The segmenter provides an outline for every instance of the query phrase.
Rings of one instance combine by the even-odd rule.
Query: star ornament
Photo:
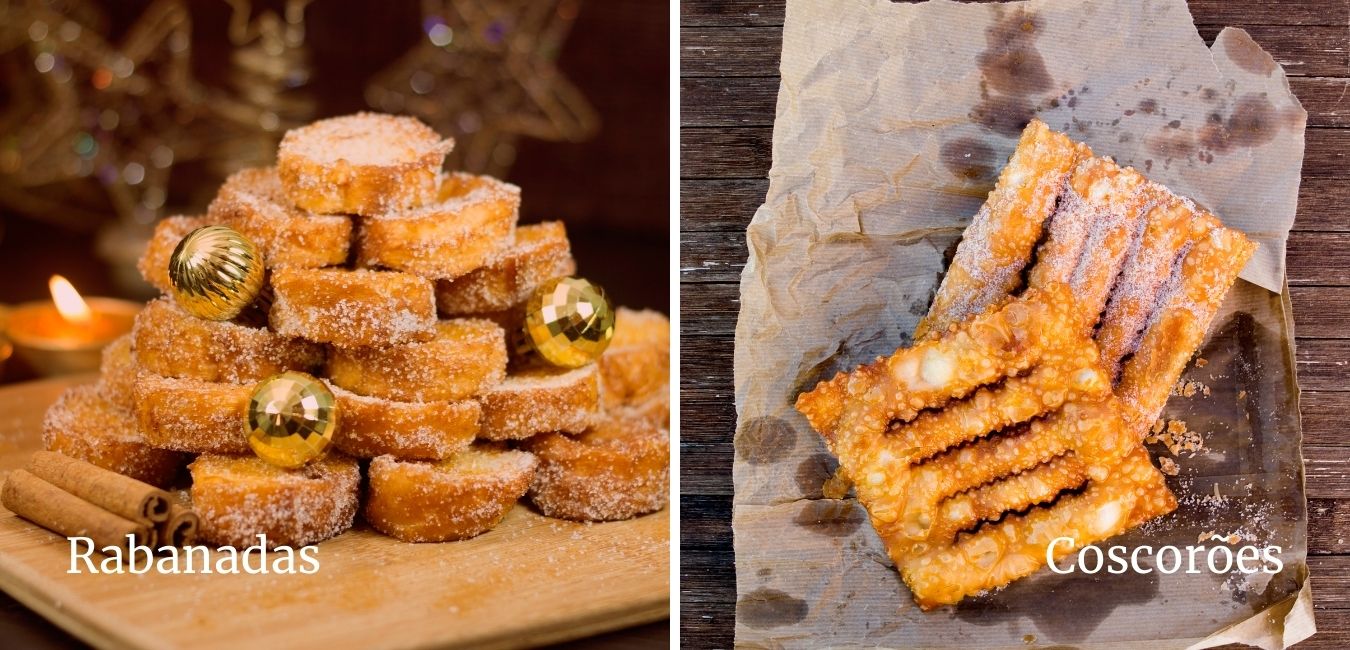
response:
[[[459,167],[472,171],[502,174],[514,160],[516,140],[522,136],[554,141],[580,141],[591,137],[599,127],[598,116],[582,94],[556,67],[556,59],[579,8],[579,0],[505,0],[429,0],[423,3],[422,38],[409,52],[372,79],[365,92],[368,103],[381,111],[414,113],[439,131],[455,134],[457,145],[452,155]]]
[[[199,92],[189,73],[190,19],[181,0],[155,0],[133,24],[120,45],[114,46],[92,29],[53,11],[35,11],[34,22],[42,28],[29,30],[32,41],[27,50],[52,102],[48,110],[37,112],[19,137],[4,143],[5,185],[28,189],[68,181],[95,179],[120,217],[147,224],[157,216],[165,201],[171,165],[198,154],[185,135],[199,103]]]

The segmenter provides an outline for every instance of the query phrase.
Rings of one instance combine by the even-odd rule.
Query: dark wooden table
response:
[[[733,431],[732,355],[740,274],[746,258],[744,230],[767,190],[783,13],[783,2],[685,0],[681,5],[681,181],[681,619],[682,646],[697,648],[731,647],[733,640],[735,585],[731,527]],[[1350,409],[1350,206],[1350,59],[1350,0],[1191,0],[1190,8],[1202,35],[1209,41],[1226,25],[1241,26],[1285,67],[1293,90],[1309,113],[1299,212],[1288,245],[1288,277],[1295,311],[1309,517],[1309,559],[1319,633],[1299,648],[1350,648],[1350,435],[1344,428]]]

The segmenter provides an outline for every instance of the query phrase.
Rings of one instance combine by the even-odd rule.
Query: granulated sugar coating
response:
[[[362,270],[328,269],[277,269],[271,277],[275,298],[270,313],[271,326],[278,333],[346,347],[386,346],[416,341],[428,341],[435,336],[436,317],[431,281],[404,273]]]
[[[195,229],[212,224],[209,218],[202,216],[170,216],[159,221],[155,226],[154,231],[144,251],[138,261],[137,268],[143,279],[163,293],[171,293],[173,288],[168,273],[168,265],[173,252],[180,240]]]
[[[276,155],[278,173],[289,197],[296,206],[315,213],[328,214],[340,213],[367,215],[418,207],[434,199],[440,167],[453,146],[453,140],[444,139],[415,118],[366,113],[357,114],[324,120],[286,132]]]
[[[479,398],[483,408],[483,419],[481,437],[491,440],[523,439],[539,433],[559,431],[577,433],[584,431],[596,421],[599,411],[598,373],[595,363],[577,369],[533,368],[506,377],[504,381],[483,393]]]
[[[153,485],[164,486],[171,484],[189,458],[185,454],[153,447],[137,430],[134,413],[108,400],[96,386],[84,385],[67,389],[45,413],[42,436],[44,449],[61,453]]]
[[[357,460],[332,452],[325,458],[298,469],[285,469],[271,465],[254,456],[201,455],[188,466],[193,480],[191,497],[194,508],[201,519],[200,536],[211,543],[241,548],[258,543],[255,535],[266,534],[268,547],[308,545],[333,537],[351,527],[357,509],[360,474]]]
[[[428,341],[381,347],[353,348],[334,348],[329,357],[327,371],[334,384],[359,394],[410,402],[457,400],[468,398],[501,382],[505,375],[507,362],[506,335],[500,326],[490,320],[474,318],[441,320],[436,325],[434,338]]]
[[[500,251],[482,267],[454,280],[441,280],[436,283],[437,306],[440,312],[448,315],[475,314],[507,310],[522,303],[544,282],[553,278],[576,274],[576,267],[563,223],[555,221],[517,227],[514,245]]]
[[[137,366],[132,347],[132,334],[125,334],[104,348],[101,353],[100,375],[96,385],[100,394],[106,399],[129,412],[134,408],[134,389]]]
[[[643,418],[608,415],[598,424],[579,436],[572,437],[559,433],[549,433],[529,439],[522,447],[539,457],[539,467],[530,491],[530,499],[544,515],[575,520],[604,521],[626,519],[658,510],[666,505],[668,498],[669,470],[669,437],[667,432]]]
[[[480,443],[446,460],[437,462],[402,461],[391,456],[381,456],[372,460],[369,467],[369,492],[364,511],[365,519],[378,530],[401,540],[411,542],[427,542],[465,539],[485,532],[498,524],[530,486],[537,464],[534,455],[521,451],[509,450],[497,445]]]
[[[283,188],[274,168],[249,168],[232,174],[221,187],[208,208],[208,216],[217,223],[232,227],[255,243],[263,253],[265,265],[269,268],[295,267],[312,268],[343,264],[347,259],[352,237],[353,226],[351,218],[345,215],[314,214],[293,206]]]
[[[622,307],[616,310],[615,330],[610,345],[597,361],[601,377],[602,403],[606,410],[637,407],[660,396],[662,390],[669,385],[669,349],[670,345],[669,322],[663,314],[649,310],[638,311]]]
[[[149,444],[162,448],[195,453],[250,453],[243,429],[245,410],[253,386],[247,385],[165,377],[141,369],[137,376],[134,393],[136,416],[139,429]]]
[[[389,454],[402,458],[435,460],[446,458],[467,448],[478,434],[482,408],[476,400],[412,402],[400,401],[358,395],[337,386],[330,386],[336,396],[342,424],[333,441],[338,449],[354,457],[369,458]]]
[[[151,302],[137,315],[132,334],[138,363],[147,370],[163,376],[238,383],[256,382],[275,374],[289,370],[312,372],[323,364],[325,350],[319,344],[280,335],[267,329],[248,326],[228,321],[210,321],[194,317],[166,297]]]
[[[513,244],[520,201],[520,188],[490,177],[456,172],[446,175],[433,202],[416,209],[387,211],[358,218],[357,261],[360,266],[392,268],[436,279],[453,279],[479,268]]]

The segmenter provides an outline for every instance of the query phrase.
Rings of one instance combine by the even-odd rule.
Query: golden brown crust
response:
[[[189,467],[192,477],[191,498],[193,508],[200,517],[200,538],[214,544],[241,548],[259,543],[255,535],[266,535],[267,547],[309,545],[334,537],[351,527],[356,513],[360,473],[357,461],[331,452],[327,457],[300,468],[286,469],[271,465],[255,456],[227,456],[207,454],[198,457]]]
[[[457,278],[482,266],[513,243],[520,199],[519,187],[485,176],[478,176],[456,172],[445,177],[433,202],[415,209],[373,214],[359,219],[357,261],[360,266],[389,268],[437,279]]]
[[[463,318],[437,322],[435,338],[428,341],[381,347],[343,349],[333,348],[326,368],[333,383],[355,393],[401,401],[440,401],[465,399],[501,382],[505,375],[507,359],[505,335],[501,328],[489,320]]]
[[[280,334],[345,347],[385,346],[432,339],[435,333],[436,321],[432,287],[429,280],[404,273],[361,270],[327,269],[277,269],[272,275],[274,298],[270,314],[271,327]]]
[[[530,491],[530,498],[543,514],[554,517],[583,521],[607,521],[625,519],[662,509],[668,501],[669,483],[669,434],[646,419],[628,416],[606,416],[601,422],[584,433],[574,437],[559,433],[542,434],[525,442],[522,448],[536,455],[540,464]]]
[[[599,410],[599,391],[596,366],[592,364],[577,369],[533,368],[508,375],[504,381],[480,395],[479,399],[483,406],[482,438],[490,440],[519,440],[540,433],[558,431],[581,433],[597,421]]]
[[[173,252],[182,238],[194,230],[212,223],[209,218],[202,216],[171,216],[163,219],[157,223],[145,250],[137,263],[138,271],[147,282],[164,293],[171,293],[173,289],[168,273],[168,265]]]
[[[478,314],[508,310],[520,305],[544,282],[555,277],[572,275],[577,271],[563,223],[555,221],[523,226],[516,229],[514,244],[500,252],[484,266],[456,279],[438,281],[436,287],[438,311],[446,315]]]
[[[254,382],[288,370],[311,372],[323,364],[324,350],[320,345],[300,339],[281,336],[267,329],[247,326],[228,321],[210,321],[193,317],[167,297],[150,302],[137,316],[132,334],[137,360],[144,369],[163,376],[236,383]]]
[[[255,243],[263,254],[265,265],[269,268],[293,267],[298,268],[315,268],[346,263],[352,239],[353,225],[350,217],[343,215],[311,213],[291,205],[274,168],[251,168],[239,171],[227,178],[208,208],[208,216],[216,222],[233,228]]]
[[[670,342],[669,323],[665,315],[649,310],[637,311],[621,307],[616,311],[615,332],[609,346],[597,361],[601,382],[602,405],[607,410],[634,409],[640,411],[649,411],[664,418],[668,415],[669,355]],[[667,404],[664,414],[656,405],[661,403]]]
[[[388,455],[372,459],[369,469],[369,493],[364,510],[364,518],[381,532],[407,542],[435,542],[470,538],[495,527],[528,489],[538,463],[531,454],[485,444],[476,445],[446,460],[436,462],[402,461]]]
[[[137,364],[133,351],[131,334],[124,334],[103,349],[99,380],[97,386],[100,393],[115,405],[129,410],[134,408],[134,388],[137,371]]]
[[[320,121],[286,132],[277,153],[277,172],[288,196],[296,206],[314,213],[371,215],[418,207],[434,199],[439,172],[446,156],[453,147],[453,140],[444,139],[416,118],[368,113],[359,113]]]
[[[42,434],[44,449],[61,453],[138,480],[162,487],[172,484],[188,460],[188,455],[151,446],[138,429],[132,412],[111,402],[96,387],[86,385],[71,388],[64,392],[45,414]]]
[[[446,458],[467,448],[478,434],[481,408],[476,400],[407,402],[358,395],[334,385],[333,389],[341,415],[341,425],[332,442],[338,449],[353,457],[370,458],[388,454],[401,458],[437,460]]]
[[[140,430],[150,444],[160,448],[196,453],[246,454],[251,452],[244,434],[245,411],[253,387],[245,385],[166,377],[142,370],[137,377],[135,389],[136,415]]]

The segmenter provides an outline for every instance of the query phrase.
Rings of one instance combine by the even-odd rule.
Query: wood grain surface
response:
[[[339,648],[523,647],[582,637],[664,618],[668,615],[669,510],[623,522],[584,524],[542,517],[524,505],[514,508],[498,528],[468,541],[439,544],[406,544],[380,534],[362,524],[317,548],[321,568],[316,574],[68,574],[71,563],[66,539],[33,525],[0,508],[0,589],[91,645],[112,648]],[[72,380],[58,379],[0,388],[0,477],[23,465],[39,445],[43,411]],[[0,637],[0,647],[11,647],[25,637]],[[664,647],[664,637],[643,639]]]
[[[687,0],[681,3],[680,270],[681,288],[681,640],[686,647],[723,648],[732,646],[736,596],[731,526],[733,432],[732,353],[740,273],[746,258],[744,229],[766,194],[784,4],[778,1],[732,0]],[[1345,205],[1350,204],[1350,54],[1350,0],[1191,0],[1190,9],[1207,42],[1225,25],[1242,27],[1284,66],[1296,95],[1308,111],[1307,149],[1297,218],[1289,240],[1288,275],[1295,316],[1309,506],[1309,559],[1319,632],[1299,648],[1350,648],[1350,436],[1344,425],[1350,409],[1350,222]]]

